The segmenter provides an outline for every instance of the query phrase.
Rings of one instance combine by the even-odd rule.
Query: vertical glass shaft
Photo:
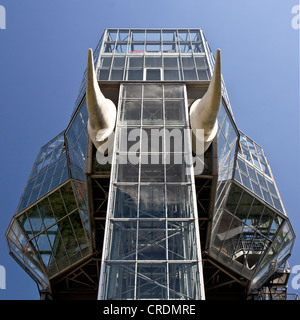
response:
[[[115,137],[114,156],[114,163],[112,171],[103,255],[98,299],[204,299],[204,289],[202,272],[200,242],[194,186],[193,170],[188,164],[192,154],[189,136],[185,86],[181,84],[124,84],[121,88]]]

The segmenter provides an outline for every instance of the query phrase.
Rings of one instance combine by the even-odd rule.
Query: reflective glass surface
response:
[[[200,260],[201,256],[193,180],[193,176],[186,172],[187,165],[184,161],[184,152],[190,153],[191,149],[184,149],[184,129],[188,129],[188,122],[184,86],[167,84],[124,84],[122,87],[115,142],[116,162],[112,174],[110,199],[112,204],[108,211],[109,219],[106,226],[107,237],[105,243],[104,262],[101,273],[99,299],[203,299],[202,281],[191,281],[190,276],[200,280],[202,273]],[[129,282],[124,282],[125,277]]]
[[[19,261],[23,266],[28,268],[30,273],[42,287],[46,287],[49,278],[54,276],[74,263],[82,259],[90,253],[90,246],[89,223],[87,217],[87,205],[86,200],[85,187],[82,182],[74,181],[69,181],[28,209],[15,216],[13,222],[8,231],[7,236],[10,251]]]
[[[176,29],[167,31],[163,30],[134,30],[108,29],[103,43],[99,68],[97,72],[99,81],[170,81],[176,81],[180,80],[191,81],[195,81],[210,80],[210,75],[209,66],[205,54],[200,31],[191,29],[183,32]],[[124,38],[124,31],[127,36]]]
[[[49,192],[68,179],[69,175],[67,163],[66,150],[64,140],[64,132],[63,132],[41,148],[34,165],[31,174],[19,203],[17,212],[19,212]]]

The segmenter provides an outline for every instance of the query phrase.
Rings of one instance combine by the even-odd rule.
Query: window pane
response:
[[[161,69],[147,69],[146,72],[146,80],[161,80]]]
[[[132,34],[132,41],[145,41],[145,31],[133,31]]]
[[[164,67],[167,68],[178,68],[179,66],[179,61],[178,57],[164,57]]]
[[[115,56],[113,62],[113,67],[119,67],[123,68],[125,65],[125,57],[121,57]]]
[[[125,121],[129,124],[136,124],[140,123],[141,113],[141,101],[139,100],[130,100],[126,101],[125,99],[122,104],[121,119],[119,120],[124,121]]]
[[[146,36],[146,40],[149,41],[161,41],[161,35],[160,31],[147,31]]]
[[[165,103],[165,116],[166,124],[184,124],[185,122],[185,118],[184,101],[182,100],[173,100],[175,101],[170,100],[166,100]]]
[[[115,52],[116,53],[126,53],[127,49],[127,44],[125,43],[118,43],[120,42],[116,43]]]
[[[162,98],[163,96],[163,92],[162,88],[164,88],[160,85],[152,84],[154,85],[145,85],[144,88],[144,98]]]
[[[143,69],[128,69],[127,72],[127,80],[143,80]]]
[[[127,41],[128,39],[128,30],[119,30],[118,41]]]
[[[188,42],[184,43],[181,43],[180,46],[180,51],[183,53],[192,53],[192,48],[190,43]]]
[[[183,86],[179,85],[164,85],[164,95],[165,99],[172,98],[184,98],[184,90]]]
[[[182,41],[189,41],[189,39],[188,30],[184,31],[180,31],[178,32],[179,36],[179,40]]]
[[[110,69],[99,69],[98,76],[98,80],[108,80],[109,74]]]
[[[190,31],[191,41],[201,41],[201,38],[200,31],[196,30],[194,31]]]
[[[143,106],[143,124],[163,124],[163,107],[162,100],[154,101],[156,100],[152,101],[144,101]]]
[[[112,69],[110,77],[110,80],[123,80],[123,69]]]
[[[130,57],[129,60],[129,68],[138,68],[143,67],[143,57]]]
[[[195,69],[191,69],[193,70],[183,70],[184,76],[184,80],[197,80],[197,77]]]
[[[207,70],[198,69],[197,72],[198,72],[198,76],[199,80],[208,80],[209,78]]]
[[[115,41],[117,37],[117,30],[108,30],[107,35],[107,40],[110,41]]]
[[[145,57],[145,67],[159,68],[162,67],[162,58],[160,57]]]
[[[163,40],[164,41],[176,41],[177,39],[177,34],[175,30],[171,31],[172,30],[168,31],[164,31],[162,32]]]
[[[128,46],[128,51],[133,53],[135,52],[137,53],[144,52],[144,44],[134,43],[130,43],[132,44]]]
[[[169,69],[165,69],[164,72],[164,80],[166,81],[170,81],[181,80],[180,71],[180,70]]]
[[[127,85],[124,89],[123,93],[123,97],[124,99],[137,98],[141,98],[142,94],[142,86],[138,84],[133,84],[135,85]]]
[[[147,43],[146,46],[146,51],[149,52],[159,52],[161,51],[161,47],[160,43],[153,44],[151,43]]]
[[[174,43],[163,43],[163,52],[166,53],[172,53],[177,52],[177,45],[174,41]]]
[[[165,217],[165,197],[164,186],[162,185],[141,185],[140,188],[140,210],[139,217],[142,218],[160,218]]]
[[[104,52],[107,53],[112,53],[114,49],[114,43],[105,43],[104,46]]]
[[[114,218],[133,218],[137,217],[138,192],[138,190],[137,185],[130,185],[126,186],[119,186],[115,187],[114,191],[115,193],[114,213]]]
[[[182,61],[183,68],[193,68],[194,66],[194,62],[193,57],[184,57],[183,56]]]

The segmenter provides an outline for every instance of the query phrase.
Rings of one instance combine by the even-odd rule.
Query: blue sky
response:
[[[104,29],[112,27],[129,28],[188,28],[202,28],[213,51],[220,47],[222,56],[222,71],[238,127],[263,147],[268,159],[286,210],[296,233],[300,235],[299,152],[299,30],[292,29],[292,8],[298,4],[298,0],[254,0],[250,1],[230,0],[187,0],[183,1],[157,0],[146,1],[128,0],[99,1],[95,0],[42,0],[0,0],[0,4],[6,8],[6,30],[0,30],[0,142],[2,153],[1,161],[0,242],[0,264],[5,267],[7,275],[7,290],[0,290],[0,299],[39,299],[36,285],[8,254],[5,237],[5,232],[14,213],[40,147],[67,127],[86,64],[88,47],[95,48]],[[289,262],[291,267],[300,264],[300,247],[298,236]],[[289,285],[289,292],[300,292],[296,291]]]

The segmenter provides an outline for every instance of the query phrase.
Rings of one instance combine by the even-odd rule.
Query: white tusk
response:
[[[105,98],[101,91],[99,86],[94,68],[93,54],[92,49],[88,49],[87,76],[86,102],[88,113],[88,132],[91,139],[95,147],[97,148],[103,144],[105,139],[109,137],[112,134],[115,127],[116,119],[116,107],[112,101]]]
[[[190,109],[190,119],[192,131],[193,141],[193,154],[199,154],[204,153],[209,147],[217,133],[218,127],[217,116],[219,111],[221,100],[222,93],[221,92],[221,65],[220,50],[218,49],[216,53],[216,57],[215,61],[214,72],[207,91],[204,96],[200,99],[196,100],[192,105]],[[204,135],[198,135],[196,131],[200,129],[204,130]],[[197,148],[197,144],[200,145],[204,142],[204,146],[200,150]]]

